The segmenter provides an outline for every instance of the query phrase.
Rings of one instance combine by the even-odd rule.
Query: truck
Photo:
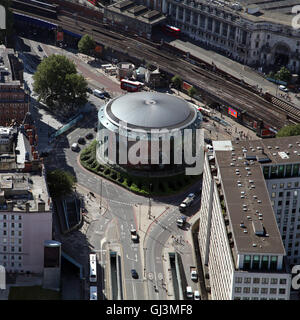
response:
[[[186,217],[184,216],[180,216],[176,221],[177,226],[181,228],[184,227],[184,226],[186,222]]]
[[[191,280],[196,281],[198,280],[198,276],[196,267],[195,266],[191,266],[190,269]]]
[[[180,205],[179,207],[179,211],[182,212],[184,212],[185,211],[187,207],[191,206],[191,205],[193,202],[195,198],[195,194],[194,193],[190,193],[183,201]]]

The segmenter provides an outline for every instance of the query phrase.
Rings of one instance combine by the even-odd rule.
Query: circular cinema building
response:
[[[195,156],[195,148],[198,142],[196,131],[199,133],[197,129],[201,128],[202,119],[202,115],[194,106],[182,99],[168,94],[153,92],[138,92],[134,93],[129,93],[111,100],[98,111],[98,126],[96,156],[98,162],[104,164],[112,166],[117,169],[133,172],[137,170],[139,175],[148,175],[150,171],[152,174],[167,175],[176,174],[183,171],[187,165],[192,166],[190,161],[186,161],[186,157],[187,149],[192,148]]]

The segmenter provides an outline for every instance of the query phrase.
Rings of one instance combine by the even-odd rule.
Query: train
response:
[[[20,10],[21,11],[25,11],[29,13],[35,14],[48,18],[57,19],[57,15],[59,11],[59,5],[55,4],[47,4],[49,3],[33,0],[12,0],[12,6],[11,4],[12,9]]]

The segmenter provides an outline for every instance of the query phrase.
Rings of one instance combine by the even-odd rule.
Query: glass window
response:
[[[280,284],[286,284],[286,279],[280,279]]]
[[[269,282],[269,278],[262,278],[262,284],[268,284]]]
[[[271,284],[277,284],[278,283],[278,279],[276,278],[271,278]]]
[[[247,277],[248,278],[244,278],[244,283],[251,283],[251,278]]]
[[[279,197],[283,197],[283,192],[279,192]]]
[[[292,165],[290,164],[288,165],[286,165],[286,171],[285,176],[287,177],[291,177],[291,175]]]
[[[270,294],[277,294],[277,289],[275,288],[270,288]]]
[[[250,293],[250,287],[244,287],[243,289],[243,293]]]
[[[272,187],[272,189],[276,189],[277,185],[278,184],[273,184]]]
[[[261,294],[267,294],[268,292],[268,288],[261,288]]]
[[[271,198],[275,198],[276,196],[276,192],[272,192],[271,197]]]
[[[260,256],[256,255],[254,255],[253,260],[252,267],[253,269],[257,269],[259,268]]]
[[[236,277],[235,281],[237,282],[235,283],[242,283],[242,277]]]
[[[273,270],[277,269],[277,256],[272,256],[271,259],[270,266],[271,270]]]
[[[257,287],[253,288],[252,289],[252,293],[254,293],[258,294],[259,292],[259,288],[255,288]]]
[[[260,278],[253,278],[253,283],[259,284],[260,282]]]
[[[269,178],[269,174],[270,168],[269,166],[264,166],[263,169],[263,173],[265,178]]]
[[[268,256],[263,256],[262,259],[262,267],[263,269],[267,269],[268,268],[269,258]]]
[[[245,269],[249,269],[251,264],[251,256],[249,255],[245,255],[244,260],[244,267]]]
[[[235,293],[241,293],[241,287],[235,287]]]
[[[279,288],[279,294],[285,294],[286,293],[286,289],[281,288],[280,290]]]
[[[293,167],[293,171],[292,176],[298,176],[299,168],[299,164],[294,164]]]
[[[284,175],[284,166],[283,165],[279,165],[278,172],[278,177],[281,177],[281,179]]]
[[[276,178],[277,176],[277,171],[278,167],[276,166],[272,166],[271,169],[271,178]]]
[[[280,187],[281,189],[284,188],[284,183],[280,183]]]
[[[292,183],[291,185],[291,183],[287,183],[287,188],[291,188]]]

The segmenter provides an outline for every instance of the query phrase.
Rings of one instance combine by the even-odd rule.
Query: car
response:
[[[93,94],[99,98],[104,99],[105,97],[103,92],[97,89],[94,89],[93,92]]]
[[[85,139],[83,137],[79,137],[78,142],[80,144],[85,144]]]
[[[93,94],[93,89],[89,87],[87,87],[87,92],[91,94]]]
[[[201,300],[201,298],[198,290],[197,289],[194,293],[194,300]]]
[[[37,46],[38,50],[42,52],[43,50],[41,46],[39,45]]]
[[[182,217],[179,217],[176,221],[177,226],[181,228],[184,227],[184,226],[186,222],[186,217],[184,216],[180,216]]]
[[[138,242],[138,235],[136,229],[132,228],[130,231],[131,235],[131,240],[134,242]]]
[[[107,98],[111,98],[110,94],[107,92],[103,92],[104,97]]]
[[[79,149],[79,145],[77,143],[73,143],[71,147],[72,152],[73,151],[77,151]]]
[[[194,193],[190,193],[183,201],[180,205],[179,207],[179,211],[182,212],[184,212],[185,211],[187,207],[191,206],[195,198],[195,194]]]
[[[131,274],[132,278],[137,279],[138,278],[138,274],[136,270],[135,269],[131,269]]]
[[[88,139],[93,139],[93,137],[94,137],[92,133],[90,132],[91,133],[87,133],[85,137]]]
[[[279,85],[279,90],[286,92],[288,92],[288,89],[283,85]]]
[[[205,143],[211,145],[212,145],[212,140],[208,138],[204,138]]]

